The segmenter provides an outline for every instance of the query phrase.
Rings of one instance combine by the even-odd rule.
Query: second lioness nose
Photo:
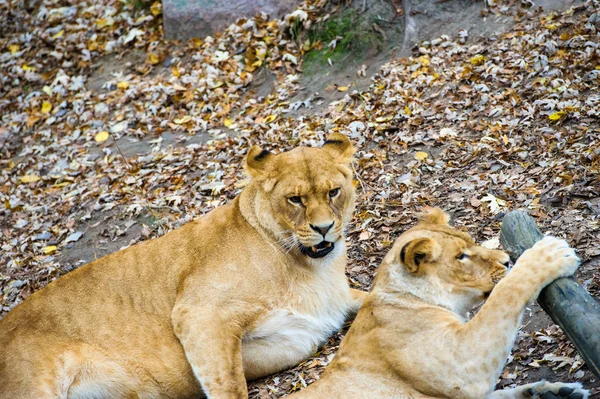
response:
[[[328,231],[333,227],[334,223],[333,221],[332,223],[328,224],[320,224],[316,225],[310,224],[310,227],[315,231],[319,233],[324,237],[325,237]]]

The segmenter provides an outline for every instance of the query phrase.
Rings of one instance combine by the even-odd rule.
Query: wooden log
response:
[[[600,304],[581,286],[571,278],[560,278],[550,284],[542,290],[538,298],[538,302],[555,323],[559,325],[574,345],[590,369],[596,376],[600,377]],[[500,235],[500,241],[510,256],[513,262],[527,249],[534,245],[543,236],[532,218],[525,211],[511,211],[503,219]]]

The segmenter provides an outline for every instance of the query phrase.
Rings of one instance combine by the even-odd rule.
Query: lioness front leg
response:
[[[589,391],[585,390],[580,383],[552,383],[544,381],[519,386],[515,388],[495,391],[489,395],[488,399],[587,399],[589,396]]]
[[[215,313],[205,314],[198,312],[199,306],[188,303],[180,303],[175,306],[172,315],[172,320],[174,331],[183,347],[187,359],[196,378],[199,382],[207,397],[211,399],[230,398],[247,398],[248,395],[242,360],[242,339],[243,331],[242,327],[241,314],[237,314],[226,307],[212,306]]]
[[[517,261],[513,269],[493,290],[489,298],[476,316],[457,330],[455,344],[458,364],[462,364],[467,371],[461,389],[470,397],[481,398],[490,393],[511,349],[519,327],[524,308],[529,301],[538,295],[540,290],[555,279],[573,274],[581,261],[566,241],[552,237],[546,237],[524,253]],[[485,353],[485,357],[472,355]]]

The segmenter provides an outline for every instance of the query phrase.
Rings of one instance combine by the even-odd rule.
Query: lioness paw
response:
[[[525,397],[535,399],[539,398],[542,399],[587,399],[589,395],[589,391],[584,389],[580,383],[550,383],[545,381],[541,381],[537,383],[531,384],[532,386],[526,390],[526,394]]]
[[[581,261],[576,254],[574,248],[573,250],[565,240],[550,236],[548,236],[537,242],[532,248],[525,251],[515,266],[525,267],[532,270],[541,271],[547,273],[549,277],[556,278],[570,276],[576,271]]]

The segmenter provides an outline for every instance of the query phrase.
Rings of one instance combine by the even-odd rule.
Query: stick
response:
[[[600,378],[600,304],[581,286],[571,278],[561,278],[556,280],[543,289],[538,298],[538,302],[555,323],[559,325],[577,349],[590,369],[596,376]],[[503,219],[500,235],[500,241],[514,262],[524,251],[532,246],[543,237],[533,219],[524,211],[511,211]]]

